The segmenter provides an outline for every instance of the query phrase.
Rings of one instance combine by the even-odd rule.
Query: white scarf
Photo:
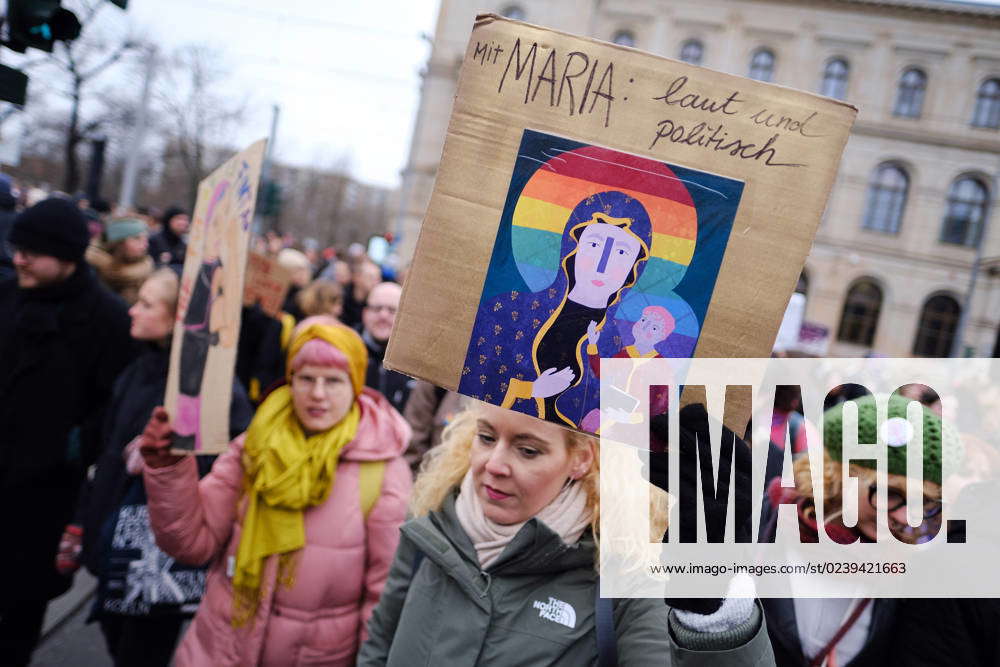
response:
[[[463,479],[455,504],[457,516],[460,524],[474,545],[481,568],[486,569],[498,558],[504,549],[526,522],[507,525],[498,524],[487,518],[475,487],[470,469]],[[587,498],[581,484],[575,482],[562,489],[555,499],[546,506],[534,517],[545,524],[568,545],[575,544],[590,524],[591,513],[587,506]]]

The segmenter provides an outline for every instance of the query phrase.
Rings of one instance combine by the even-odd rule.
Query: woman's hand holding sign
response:
[[[181,460],[183,456],[171,454],[172,432],[167,411],[162,407],[155,407],[148,422],[140,437],[139,450],[146,465],[151,468],[157,468],[170,466]]]

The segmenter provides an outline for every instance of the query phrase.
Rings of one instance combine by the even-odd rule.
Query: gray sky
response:
[[[429,45],[420,34],[433,35],[439,0],[282,0],[129,0],[127,15],[139,35],[148,36],[167,49],[206,42],[220,51],[233,75],[226,89],[246,98],[251,110],[237,141],[244,145],[269,133],[271,104],[280,104],[281,114],[275,147],[278,160],[329,167],[347,157],[352,174],[360,180],[394,186],[406,159],[419,96],[419,71],[429,55]],[[124,26],[122,12],[113,6],[101,11],[106,27]]]

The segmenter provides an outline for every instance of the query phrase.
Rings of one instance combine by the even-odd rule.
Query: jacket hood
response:
[[[372,389],[365,387],[357,398],[361,411],[360,421],[355,439],[347,445],[341,455],[344,460],[362,461],[390,459],[402,455],[408,446],[411,435],[411,429],[405,420],[383,395]]]

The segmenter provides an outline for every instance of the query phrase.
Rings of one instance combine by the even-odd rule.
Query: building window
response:
[[[897,96],[893,112],[895,116],[918,118],[921,114],[927,80],[926,74],[918,68],[908,68],[903,73],[899,81]]]
[[[625,30],[621,30],[616,32],[612,40],[616,44],[628,47],[635,47],[636,43],[635,35],[631,31]]]
[[[941,232],[941,242],[972,246],[978,245],[986,212],[988,196],[987,188],[977,179],[970,177],[963,177],[956,180],[949,190],[946,213]]]
[[[983,82],[978,91],[972,125],[978,127],[991,128],[995,129],[1000,128],[1000,79],[994,78]]]
[[[525,12],[520,6],[515,5],[509,5],[501,11],[501,15],[513,20],[523,21],[527,18]]]
[[[945,295],[935,295],[926,301],[922,310],[913,347],[913,354],[917,356],[932,357],[949,357],[952,347],[961,309],[957,301],[952,297]]]
[[[848,291],[844,305],[837,337],[841,341],[870,347],[873,342],[882,302],[882,291],[875,283],[869,280],[863,280],[854,284]]]
[[[768,82],[772,81],[775,59],[773,52],[766,48],[760,48],[753,53],[751,59],[749,73],[749,78],[764,82]]]
[[[883,163],[877,167],[869,185],[868,199],[863,220],[863,229],[893,234],[898,233],[908,193],[908,177],[901,167],[892,163]]]
[[[842,58],[833,58],[828,61],[824,68],[823,76],[820,93],[831,98],[842,100],[846,98],[849,70],[849,66],[846,60]]]
[[[686,41],[682,44],[679,57],[681,61],[695,65],[701,65],[704,53],[704,48],[702,43],[696,39],[691,39]]]

